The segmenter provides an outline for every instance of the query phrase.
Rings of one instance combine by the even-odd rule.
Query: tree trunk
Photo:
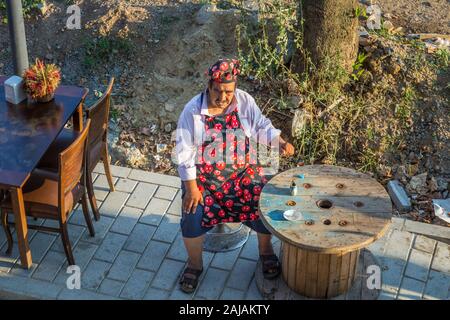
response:
[[[356,58],[358,49],[358,35],[357,31],[358,23],[358,19],[355,15],[355,9],[358,5],[357,0],[302,0],[301,14],[299,18],[304,19],[303,23],[304,37],[303,47],[306,53],[311,59],[314,65],[319,68],[323,65],[324,58],[328,55],[331,59],[335,59],[349,74],[352,70],[352,66]],[[305,61],[300,61],[298,71],[305,71]]]

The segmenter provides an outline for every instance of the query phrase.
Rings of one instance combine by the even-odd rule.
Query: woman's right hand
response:
[[[189,213],[193,213],[194,214],[198,205],[201,204],[203,205],[203,198],[202,194],[199,190],[198,188],[195,180],[191,181],[187,181],[185,182],[186,192],[183,198],[182,206],[183,212],[189,214]]]

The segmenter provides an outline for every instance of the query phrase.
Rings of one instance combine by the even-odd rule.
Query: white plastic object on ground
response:
[[[434,199],[432,200],[434,207],[435,216],[447,222],[448,223],[450,223],[450,199]]]

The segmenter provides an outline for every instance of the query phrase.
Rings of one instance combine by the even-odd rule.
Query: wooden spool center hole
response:
[[[330,200],[324,199],[322,199],[317,201],[317,205],[318,207],[323,209],[327,209],[331,208],[333,204],[332,203]]]
[[[327,219],[326,218],[323,222],[323,224],[328,225],[330,225],[331,224],[331,220]]]

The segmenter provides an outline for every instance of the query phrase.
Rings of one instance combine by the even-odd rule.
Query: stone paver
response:
[[[80,239],[87,228],[75,225],[70,225],[69,223],[68,228],[68,230],[70,242],[72,246],[72,248],[74,248]],[[64,252],[61,236],[59,235],[54,242],[51,248],[54,251]]]
[[[110,230],[114,232],[129,235],[132,231],[135,225],[139,219],[143,211],[143,210],[137,208],[129,207],[124,207],[119,215],[116,219]]]
[[[175,215],[181,216],[182,199],[181,196],[181,190],[179,190],[177,194],[171,204],[168,210],[167,209],[167,213]]]
[[[72,213],[69,218],[69,227],[70,229],[70,225],[77,225],[81,226],[86,227],[86,223],[81,206],[78,206]]]
[[[243,247],[241,253],[240,252],[240,257],[245,258],[251,260],[259,260],[258,242],[256,234],[252,233],[251,233],[247,241]]]
[[[96,250],[98,249],[98,245],[97,245],[82,241],[81,240],[73,250],[76,265],[79,267],[81,272],[83,272],[91,259],[94,255]],[[67,273],[68,262],[65,262],[54,281],[54,283],[64,285],[71,274]]]
[[[51,282],[53,281],[57,274],[60,269],[66,261],[66,257],[64,253],[52,251],[49,251],[44,258],[34,273],[33,278],[41,280],[45,280]]]
[[[101,190],[108,190],[109,192],[109,185],[107,180],[106,175],[102,174],[98,174],[100,175],[95,179],[94,183],[94,187]],[[118,179],[115,177],[113,177],[113,181],[114,185],[116,183]]]
[[[137,263],[140,257],[141,256],[137,253],[126,251],[121,251],[110,270],[108,277],[115,280],[126,282],[131,274]]]
[[[398,287],[399,287],[402,279],[404,270],[407,261],[396,259],[383,257],[379,259],[382,272],[382,289],[387,292],[392,293],[394,298],[398,291]]]
[[[241,250],[241,248],[236,249],[231,251],[223,252],[216,253],[214,258],[211,264],[212,267],[217,268],[228,270],[232,270]]]
[[[435,270],[449,274],[450,274],[450,245],[448,245],[444,243],[438,243],[432,264],[432,269]]]
[[[81,276],[81,288],[86,289],[96,290],[100,285],[103,280],[107,275],[112,265],[111,263],[106,262],[92,259],[88,265],[86,269]]]
[[[239,258],[236,263],[226,285],[228,287],[245,291],[247,290],[251,280],[253,277],[256,267],[257,262],[255,261]]]
[[[181,232],[178,232],[176,238],[173,242],[171,247],[167,255],[167,257],[171,259],[178,260],[186,262],[188,258],[188,257],[184,244]]]
[[[112,296],[119,296],[119,295],[121,291],[124,286],[124,283],[120,281],[113,280],[106,278],[108,279],[104,279],[100,286],[98,290],[99,293],[101,293]]]
[[[210,267],[207,272],[204,279],[199,287],[197,292],[197,296],[202,297],[209,300],[217,300],[220,296],[229,274],[229,272],[223,270],[217,269]]]
[[[408,255],[409,250],[410,247],[413,240],[413,235],[407,232],[402,231],[394,230],[391,235],[386,247],[385,253],[385,257],[396,258],[403,260],[406,260]],[[408,250],[405,250],[405,247],[409,249]]]
[[[0,249],[6,242],[7,241],[5,232],[0,232]]]
[[[423,251],[432,254],[434,250],[436,243],[436,241],[434,240],[421,235],[417,235],[415,239],[414,246],[413,246],[415,249]]]
[[[103,202],[105,200],[109,193],[110,192],[102,189],[96,188],[94,186],[94,193],[97,201]]]
[[[33,254],[33,264],[30,269],[23,269],[20,265],[19,261],[15,264],[13,268],[10,272],[15,275],[20,276],[27,277],[31,277],[34,273],[42,260],[54,242],[56,238],[55,234],[51,234],[42,232],[37,232],[30,243],[30,249]]]
[[[412,278],[422,281],[427,281],[428,273],[432,258],[432,254],[413,249],[411,251],[409,260],[405,271],[405,275]]]
[[[21,268],[20,261],[18,260],[10,271],[10,274],[13,275],[17,276],[31,278],[34,273],[39,265],[33,262],[30,268],[28,269]]]
[[[163,261],[170,246],[169,244],[157,241],[151,241],[148,245],[146,250],[142,255],[137,267],[151,271],[157,271],[162,261]]]
[[[165,259],[162,263],[160,268],[151,284],[152,287],[155,288],[167,290],[171,290],[177,281],[184,265],[184,263],[174,260],[169,259]]]
[[[101,244],[111,226],[114,222],[115,221],[113,218],[101,215],[100,220],[95,222],[94,224],[95,236],[91,237],[88,231],[86,230],[82,236],[82,240],[85,241],[96,244]]]
[[[163,220],[160,224],[153,237],[153,239],[160,241],[171,243],[173,242],[180,228],[180,217],[171,215],[170,214],[166,214],[163,219]]]
[[[181,186],[181,181],[179,177],[163,175],[158,173],[149,172],[137,169],[133,169],[128,177],[128,178],[136,180],[148,182],[160,185],[163,185],[176,188],[180,188]]]
[[[146,300],[165,300],[169,298],[170,292],[167,291],[154,288],[149,288],[143,299]]]
[[[14,243],[12,251],[10,255],[6,255],[5,252],[7,248],[7,244],[5,243],[1,249],[0,252],[0,272],[4,273],[8,273],[12,269],[19,257],[19,253],[17,243]]]
[[[444,289],[450,290],[450,274],[448,274],[431,270],[429,276],[424,293],[424,299],[439,299],[443,300],[447,299],[447,295]]]
[[[413,279],[405,277],[402,284],[398,295],[398,299],[401,300],[414,300],[421,299],[422,293],[424,286],[424,282],[423,282]]]
[[[109,262],[113,262],[119,253],[128,237],[123,235],[115,233],[109,232],[106,236],[103,242],[98,250],[96,251],[95,258],[100,260]]]
[[[256,234],[252,232],[245,246],[233,251],[217,253],[203,252],[204,271],[200,277],[198,289],[192,294],[184,294],[179,288],[178,279],[187,262],[187,256],[179,226],[181,211],[181,183],[179,178],[127,168],[112,166],[116,191],[111,193],[101,164],[96,167],[95,191],[101,215],[100,221],[94,221],[95,237],[89,237],[80,205],[76,209],[69,219],[69,231],[76,264],[81,268],[81,290],[69,290],[66,286],[66,281],[73,273],[67,273],[67,262],[58,234],[29,230],[29,241],[34,263],[29,270],[21,269],[15,232],[12,256],[5,256],[6,242],[4,234],[0,229],[0,295],[6,293],[14,297],[53,299],[172,299],[201,300],[206,299],[249,300],[263,299],[257,288],[254,273],[259,255]],[[401,219],[394,217],[391,227],[382,238],[371,244],[368,248],[375,257],[382,270],[382,289],[379,299],[450,299],[450,245],[435,239],[450,239],[450,229]],[[57,222],[40,219],[36,221],[28,218],[29,223],[57,226]],[[280,242],[275,236],[272,240],[275,252],[279,252]],[[342,295],[340,299],[348,299],[352,296]],[[9,220],[13,221],[13,215],[9,215]]]
[[[410,248],[414,239],[413,235],[407,232],[397,230],[393,230],[389,238],[386,242],[383,256],[379,258],[382,269],[382,290],[389,296],[396,297],[404,272]]]
[[[141,217],[139,221],[139,222],[157,226],[159,225],[170,204],[170,201],[156,198],[153,198],[148,205]]]
[[[132,169],[127,167],[123,167],[112,165],[110,165],[110,168],[113,176],[116,177],[127,178],[130,173],[132,170]],[[94,169],[94,172],[105,175],[104,165],[101,163],[99,163],[99,165],[98,163]]]
[[[157,191],[155,195],[156,198],[159,198],[169,200],[173,200],[175,196],[177,193],[178,189],[176,188],[169,187],[165,186],[160,186]]]
[[[1,274],[0,291],[12,292],[17,299],[56,299],[58,295],[61,290],[61,287],[46,281],[15,276],[5,273],[7,274]]]
[[[138,182],[134,180],[120,178],[116,184],[115,186],[115,190],[118,191],[129,193],[132,193]]]
[[[127,240],[124,246],[124,249],[140,253],[143,253],[153,235],[156,230],[155,226],[146,225],[146,224],[137,223],[134,228]]]
[[[411,232],[416,234],[427,235],[444,239],[450,239],[450,228],[446,227],[423,223],[418,223],[414,221],[410,220],[405,220],[403,231]]]
[[[262,295],[261,294],[257,288],[256,281],[254,277],[253,277],[248,290],[246,294],[245,299],[250,300],[260,300],[262,299]]]
[[[220,298],[222,300],[243,300],[244,298],[245,292],[243,291],[230,288],[225,288]]]
[[[120,296],[121,298],[130,299],[142,299],[146,292],[146,291],[154,277],[155,273],[145,270],[135,269],[126,284]]]
[[[87,290],[82,289],[78,290],[72,289],[63,289],[56,299],[61,300],[86,300],[90,301],[95,300],[116,300],[118,299],[110,295],[107,295],[94,292]]]
[[[33,251],[33,262],[35,263],[39,263],[43,258],[54,242],[56,238],[56,234],[50,234],[41,232],[37,232],[35,236],[33,238],[30,244],[30,249],[32,253]],[[53,249],[58,246],[53,246],[52,249]],[[61,241],[60,237],[57,240]],[[69,238],[70,236],[70,231],[69,233]],[[70,228],[73,229],[75,228]]]
[[[140,208],[141,209],[145,209],[145,208],[150,200],[153,196],[157,188],[157,186],[153,184],[143,183],[145,182],[140,182],[135,189],[131,195],[127,202],[127,206]]]
[[[194,293],[186,293],[181,290],[179,284],[176,284],[174,288],[168,298],[168,300],[193,300],[197,299],[195,295],[195,291]],[[200,299],[205,299],[203,298],[202,298]]]
[[[119,213],[130,195],[130,194],[118,191],[114,191],[116,192],[109,193],[99,210],[101,214],[107,216],[115,218]]]

